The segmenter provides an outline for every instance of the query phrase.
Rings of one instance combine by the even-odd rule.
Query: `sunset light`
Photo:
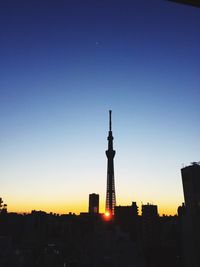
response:
[[[103,215],[104,220],[106,221],[110,221],[112,218],[112,214],[108,211],[106,211]]]
[[[106,213],[105,211],[105,215],[104,213],[105,217],[107,217],[107,218],[111,216],[110,212],[108,210]]]
[[[200,266],[200,233],[199,229],[200,219],[198,207],[200,202],[200,144],[199,140],[200,126],[199,120],[200,78],[200,12],[198,1],[180,0],[157,0],[153,1],[79,0],[74,1],[60,0],[11,0],[1,1],[0,16],[0,46],[0,112],[1,116],[0,133],[0,248],[0,267],[21,266],[41,267],[81,266],[153,267],[195,267]],[[188,264],[190,256],[194,265]]]

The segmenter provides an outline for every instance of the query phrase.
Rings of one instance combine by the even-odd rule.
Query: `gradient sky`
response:
[[[113,124],[114,146],[116,151],[115,164],[117,205],[130,205],[132,201],[137,201],[138,206],[149,202],[158,205],[159,214],[175,214],[178,206],[183,202],[183,195],[180,169],[191,162],[200,160],[199,118],[200,110],[200,9],[160,0],[145,1],[121,0],[45,0],[31,0],[27,1],[5,0],[0,5],[0,179],[0,195],[8,205],[8,211],[30,211],[34,209],[61,213],[87,211],[89,193],[100,193],[101,211],[104,211],[105,203],[107,163],[105,153],[107,146],[108,122],[108,110],[113,109]]]

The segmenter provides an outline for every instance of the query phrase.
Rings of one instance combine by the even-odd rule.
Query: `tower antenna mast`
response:
[[[106,150],[107,162],[107,180],[106,199],[106,212],[108,212],[110,214],[114,214],[114,209],[116,205],[115,183],[114,176],[114,162],[115,150],[113,150],[113,138],[114,140],[112,133],[112,112],[113,111],[109,110],[109,126],[108,139],[107,137],[108,143],[108,149]]]
[[[112,110],[109,110],[109,131],[112,131]]]

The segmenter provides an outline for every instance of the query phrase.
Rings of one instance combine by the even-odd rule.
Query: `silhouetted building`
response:
[[[127,219],[132,218],[138,216],[138,208],[136,202],[132,202],[132,205],[130,206],[115,206],[115,219],[118,220],[124,220],[125,217]]]
[[[144,255],[147,265],[147,267],[151,267],[166,266],[166,265],[161,264],[160,259],[160,232],[159,217],[156,204],[154,205],[147,203],[147,205],[142,205],[142,215],[141,222],[142,246]]]
[[[142,205],[142,228],[143,246],[146,248],[152,247],[156,247],[158,245],[159,239],[159,218],[158,214],[157,205],[153,205],[148,203],[147,205]]]
[[[138,237],[138,208],[136,202],[132,202],[132,205],[130,206],[115,206],[115,213],[114,215],[116,224],[120,226],[120,229],[129,233],[131,237],[132,240],[137,241]]]
[[[95,214],[99,213],[99,195],[94,193],[90,194],[89,195],[89,213],[94,213],[92,214],[96,213]]]
[[[110,109],[109,112],[109,134],[107,139],[108,141],[108,150],[106,150],[106,155],[108,160],[107,165],[107,182],[106,201],[106,212],[108,212],[112,214],[114,214],[114,208],[116,205],[115,185],[114,176],[114,162],[115,150],[113,150],[113,139],[114,139],[112,135],[112,124],[111,115],[112,111]]]
[[[185,203],[185,212],[182,218],[182,226],[183,242],[185,261],[185,265],[188,267],[199,267],[200,265],[200,207],[200,164],[195,162],[191,165],[181,169],[182,178],[184,195]]]
[[[188,213],[189,212],[192,215],[196,215],[199,213],[200,209],[200,164],[195,162],[191,165],[186,167],[182,169],[181,168],[182,178],[183,188],[185,201],[185,205]]]

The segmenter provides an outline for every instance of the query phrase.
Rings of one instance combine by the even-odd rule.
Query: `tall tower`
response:
[[[114,162],[115,150],[113,150],[113,139],[114,139],[112,135],[112,116],[111,118],[112,112],[113,111],[109,110],[109,131],[107,141],[108,139],[108,150],[106,150],[106,155],[108,160],[107,163],[107,182],[106,201],[106,212],[109,212],[110,214],[114,214],[114,208],[116,205],[115,185],[114,176]]]

